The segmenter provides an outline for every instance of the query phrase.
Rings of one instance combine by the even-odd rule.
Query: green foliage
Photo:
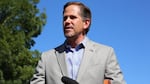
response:
[[[39,3],[39,0],[0,0],[0,84],[27,84],[32,76],[34,71],[34,67],[35,67],[40,55],[40,54],[37,50],[33,51],[30,50],[30,49],[35,43],[34,38],[41,34],[42,29],[46,22],[46,15],[44,12],[40,12],[36,5]]]

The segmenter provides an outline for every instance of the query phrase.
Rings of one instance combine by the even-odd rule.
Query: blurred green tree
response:
[[[41,11],[37,8],[37,4],[41,1],[39,0],[0,0],[0,84],[27,84],[33,75],[34,69],[38,60],[40,56],[40,52],[37,50],[31,51],[30,49],[35,43],[34,38],[36,38],[41,32],[43,27],[46,23],[46,16],[45,12],[39,12]]]

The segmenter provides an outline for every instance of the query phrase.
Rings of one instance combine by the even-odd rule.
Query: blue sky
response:
[[[127,84],[145,84],[149,83],[150,69],[150,0],[77,0],[75,1],[80,1],[87,5],[91,10],[92,12],[92,24],[90,30],[88,34],[88,37],[96,42],[111,46],[114,48],[120,65],[124,75],[127,82]],[[43,29],[43,30],[40,36],[39,36],[35,39],[36,43],[32,50],[36,49],[42,52],[53,48],[59,45],[64,42],[65,39],[63,34],[62,27],[62,15],[63,5],[68,1],[73,1],[71,0],[41,0],[38,6],[39,7],[41,11],[45,8],[47,16],[47,22]]]

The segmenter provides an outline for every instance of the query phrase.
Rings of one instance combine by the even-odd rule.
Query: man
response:
[[[36,70],[36,71],[31,80],[31,84],[63,84],[62,80],[61,82],[62,77],[67,77],[74,80],[80,84],[103,84],[103,80],[108,77],[111,81],[111,84],[125,84],[125,82],[123,78],[123,75],[121,71],[115,55],[113,49],[111,47],[96,43],[92,41],[86,36],[89,30],[89,28],[91,24],[91,14],[90,9],[83,4],[79,2],[69,2],[64,5],[63,16],[63,25],[64,35],[66,38],[65,42],[63,44],[56,48],[43,53],[42,54],[41,59],[38,64]]]

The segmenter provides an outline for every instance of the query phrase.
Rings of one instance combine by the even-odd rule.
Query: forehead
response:
[[[71,14],[80,14],[80,7],[77,5],[71,5],[67,7],[66,7],[64,11],[64,15]]]

